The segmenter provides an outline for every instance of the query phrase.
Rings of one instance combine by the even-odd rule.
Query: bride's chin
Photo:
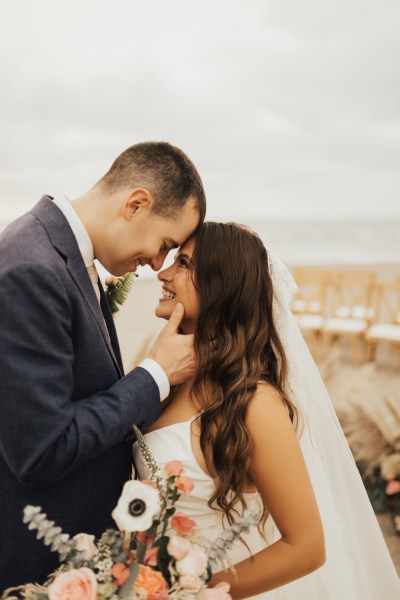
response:
[[[158,305],[155,310],[155,313],[156,317],[160,318],[169,319],[172,313],[172,310],[167,310],[165,307]]]

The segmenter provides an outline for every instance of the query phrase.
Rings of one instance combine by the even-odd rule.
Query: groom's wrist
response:
[[[168,378],[161,366],[154,360],[150,358],[145,358],[138,366],[145,369],[152,376],[156,383],[159,389],[160,395],[160,401],[165,400],[168,396],[170,392],[170,387],[169,383]]]

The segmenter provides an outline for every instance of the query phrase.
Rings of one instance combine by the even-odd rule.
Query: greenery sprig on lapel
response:
[[[119,307],[125,302],[132,288],[134,280],[138,275],[135,273],[129,273],[121,277],[116,277],[112,276],[107,278],[105,282],[106,286],[105,295],[112,314],[114,314],[119,311]]]

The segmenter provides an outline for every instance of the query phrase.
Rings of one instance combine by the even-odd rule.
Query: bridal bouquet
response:
[[[249,510],[218,538],[212,542],[196,533],[196,523],[181,512],[176,511],[175,505],[181,494],[189,494],[194,487],[191,479],[185,476],[181,461],[172,461],[166,465],[162,474],[139,430],[134,428],[140,448],[151,475],[148,481],[129,481],[125,483],[122,494],[112,514],[119,529],[107,529],[97,541],[94,536],[82,533],[72,538],[49,520],[40,507],[26,506],[24,510],[24,521],[30,529],[37,530],[37,537],[60,555],[61,567],[51,575],[44,586],[29,584],[8,590],[2,598],[10,600],[21,597],[30,600],[153,600],[175,599],[230,600],[229,585],[224,583],[212,588],[206,587],[213,571],[230,567],[228,552],[235,540],[252,525],[256,525],[259,519]]]

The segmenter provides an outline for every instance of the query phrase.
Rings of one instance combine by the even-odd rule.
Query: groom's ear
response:
[[[125,220],[131,220],[143,211],[150,212],[152,208],[153,204],[153,199],[149,191],[143,188],[136,188],[129,193],[124,200],[122,207],[122,215]]]

